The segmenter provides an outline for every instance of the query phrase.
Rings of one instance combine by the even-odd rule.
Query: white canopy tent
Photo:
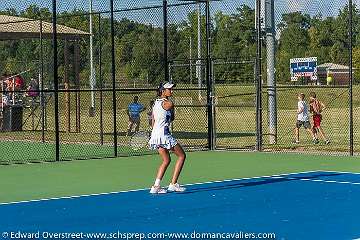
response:
[[[4,15],[0,15],[0,40],[11,40],[31,38],[39,38],[40,32],[43,38],[52,38],[53,31],[53,27],[51,23],[44,21],[20,17]],[[58,38],[67,39],[76,39],[89,36],[90,33],[58,24],[57,25],[57,34]]]
[[[52,39],[53,35],[53,24],[42,20],[38,20],[14,16],[4,15],[0,15],[0,41],[27,39],[40,39],[40,44],[42,49],[42,39]],[[62,25],[56,24],[57,38],[65,40],[64,54],[65,62],[65,72],[64,81],[65,89],[69,89],[69,82],[67,74],[68,58],[67,42],[70,41],[74,42],[75,46],[74,61],[76,62],[74,67],[76,78],[79,78],[78,68],[79,60],[79,51],[78,40],[89,37],[91,34],[87,32]],[[69,92],[66,93],[67,119],[70,123],[70,103]],[[76,120],[76,128],[79,132],[80,120],[80,115],[77,113]],[[39,78],[39,84],[41,81],[41,91],[43,88],[42,83],[43,75],[42,71],[40,71]],[[80,98],[76,92],[77,108],[80,108]],[[41,58],[41,65],[43,57],[41,52],[40,60]],[[70,125],[68,123],[68,129],[70,129]]]

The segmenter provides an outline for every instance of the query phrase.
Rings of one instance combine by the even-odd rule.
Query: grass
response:
[[[279,88],[277,92],[278,136],[278,143],[270,146],[269,141],[267,124],[268,120],[266,90],[264,88],[263,105],[263,121],[264,145],[265,149],[288,150],[292,151],[347,152],[349,143],[348,98],[347,89],[339,88]],[[215,119],[216,129],[216,143],[219,148],[254,148],[256,140],[255,134],[256,130],[255,93],[255,86],[218,85],[216,89],[217,103]],[[75,98],[73,93],[70,95],[71,99],[70,132],[67,131],[65,109],[64,94],[60,94],[59,100],[60,104],[60,137],[61,143],[71,144],[86,143],[91,147],[75,150],[83,155],[94,156],[96,152],[102,153],[104,147],[100,145],[100,118],[99,93],[96,93],[96,117],[89,117],[88,113],[90,96],[90,92],[82,92],[81,97],[81,133],[75,132],[76,119]],[[205,92],[201,92],[202,98],[199,98],[199,90],[186,90],[184,86],[179,86],[180,90],[176,90],[174,96],[175,104],[178,99],[185,98],[192,102],[192,106],[177,104],[176,109],[176,118],[173,124],[173,133],[183,145],[202,147],[207,146],[207,117],[205,101]],[[291,143],[294,138],[293,130],[295,125],[297,101],[296,96],[298,92],[303,92],[308,96],[311,91],[315,91],[319,99],[327,105],[327,109],[323,113],[323,127],[332,143],[328,145],[321,144],[315,146],[311,144],[310,136],[305,130],[301,130],[301,144],[295,146]],[[127,125],[126,106],[131,102],[134,95],[139,95],[142,103],[147,107],[150,100],[154,98],[154,90],[131,92],[122,91],[117,93],[117,126],[119,146],[128,146],[129,138],[125,136]],[[23,116],[28,119],[23,127],[27,131],[17,132],[0,132],[0,139],[10,141],[25,141],[27,148],[32,148],[30,142],[41,144],[41,136],[40,125],[37,126],[37,131],[32,131],[32,116],[29,117],[30,109],[26,109]],[[104,92],[103,108],[103,128],[104,132],[103,139],[105,146],[111,145],[113,141],[112,93]],[[356,119],[360,119],[360,86],[354,86],[354,97],[355,151],[360,150],[359,142],[360,138],[359,123]],[[49,143],[53,142],[55,138],[54,129],[54,113],[52,99],[47,107],[47,130],[45,134],[45,141]],[[76,152],[72,152],[68,146],[61,149],[65,158],[75,158],[79,156]],[[148,130],[146,110],[142,115],[142,121],[141,130]],[[15,160],[10,150],[6,150],[3,154],[4,158]],[[35,126],[39,124],[40,108],[35,111]],[[125,149],[124,153],[131,152]],[[107,150],[106,155],[112,151]]]
[[[2,151],[0,151],[0,164],[21,163],[51,162],[55,161],[55,144],[50,142],[40,143],[41,142],[21,141],[2,141],[0,144]],[[114,147],[109,144],[101,145],[81,143],[73,143],[69,144],[60,144],[60,159],[63,160],[98,158],[110,158],[114,156]],[[152,151],[145,149],[141,149],[136,151],[127,146],[118,146],[118,156],[140,155],[153,153]]]

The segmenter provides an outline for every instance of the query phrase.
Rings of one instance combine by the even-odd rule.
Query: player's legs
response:
[[[129,119],[128,127],[127,132],[127,136],[129,136],[131,134],[132,128],[134,124],[134,123],[133,119]]]
[[[135,128],[135,132],[138,132],[139,131],[140,123],[140,117],[138,120],[137,118],[134,122]]]
[[[160,187],[160,183],[169,165],[171,160],[169,152],[167,149],[163,148],[160,147],[158,150],[160,156],[162,160],[162,162],[158,169],[154,185],[151,187],[150,192],[150,193],[155,194],[162,194],[167,192],[166,190]]]
[[[298,143],[299,143],[299,128],[297,127],[295,127],[295,142]]]
[[[318,139],[318,134],[321,121],[321,115],[315,114],[317,115],[313,115],[313,132],[316,139]]]
[[[318,130],[314,125],[312,128],[313,135],[314,135],[317,140],[318,138],[318,133],[317,135],[318,131]]]
[[[316,139],[316,134],[314,132],[312,127],[311,126],[310,122],[305,122],[304,125],[305,128],[309,133],[312,138],[314,144],[318,144],[319,142],[317,138]]]
[[[321,136],[327,145],[328,144],[331,142],[326,138],[326,137],[325,133],[321,126],[318,126],[317,128]]]
[[[322,116],[320,115],[314,115],[314,127],[316,128],[317,132],[319,132],[321,136],[326,143],[326,144],[330,143],[327,139],[325,135],[324,131],[321,126]]]
[[[156,178],[162,180],[163,176],[164,176],[165,172],[171,161],[170,155],[168,150],[160,147],[158,150],[159,153],[162,160],[162,162],[160,166],[159,167]]]
[[[309,133],[312,138],[312,139],[316,139],[316,136],[313,131],[312,128],[306,128],[306,129]]]
[[[178,180],[180,174],[182,170],[184,163],[185,163],[186,155],[183,149],[180,144],[177,144],[173,149],[174,154],[178,157],[177,161],[175,165],[175,166],[171,183],[174,184],[176,184]]]
[[[303,122],[299,120],[297,120],[295,130],[295,143],[299,143],[300,142],[299,139],[299,130],[300,128],[303,124]]]

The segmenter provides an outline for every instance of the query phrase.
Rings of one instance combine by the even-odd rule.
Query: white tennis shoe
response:
[[[150,190],[150,193],[153,194],[163,194],[167,193],[167,190],[162,188],[159,186],[152,186]]]
[[[167,191],[172,192],[183,192],[187,189],[185,187],[181,187],[178,183],[174,184],[170,184],[167,190]]]

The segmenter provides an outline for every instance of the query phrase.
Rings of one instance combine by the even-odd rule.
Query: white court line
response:
[[[336,171],[322,170],[317,171],[319,172],[334,173],[348,174],[359,175],[360,175],[360,173],[354,172],[339,171]],[[360,240],[360,238],[358,239]]]
[[[218,183],[235,181],[248,180],[266,178],[281,179],[299,180],[304,181],[321,182],[330,183],[347,184],[356,185],[360,185],[360,183],[348,182],[344,182],[328,180],[309,179],[305,178],[299,178],[285,177],[289,175],[300,174],[323,172],[331,173],[354,174],[360,174],[360,173],[342,172],[332,171],[314,170],[312,171],[296,172],[292,173],[288,173],[273,175],[268,175],[255,177],[243,178],[238,178],[212,181],[186,184],[183,186],[190,186],[206,184]],[[17,201],[4,203],[0,203],[0,205],[9,205],[14,204],[27,203],[45,201],[56,200],[69,199],[73,199],[85,197],[99,196],[116,194],[123,193],[135,192],[149,190],[149,188],[144,188],[140,189],[128,190],[121,191],[117,191],[100,193],[88,194],[69,196],[61,197],[47,198],[31,200]]]
[[[136,192],[140,191],[149,190],[149,188],[141,188],[143,189],[139,189],[120,191],[108,192],[100,193],[88,194],[69,196],[60,197],[48,198],[29,200],[0,203],[0,206],[5,205],[19,204],[24,203],[28,203],[44,201],[58,200],[67,199],[75,199],[84,197],[88,197],[99,196],[117,194],[121,193]],[[197,183],[185,184],[185,186],[191,186],[195,185],[208,184],[226,182],[232,181],[247,180],[255,179],[268,178],[274,178],[279,177],[296,174],[303,174],[310,173],[323,172],[320,170],[315,170],[313,171],[307,171],[301,172],[287,173],[274,175],[245,178],[239,178],[222,180],[212,181]]]
[[[293,180],[308,181],[317,182],[332,183],[343,184],[356,185],[360,185],[360,182],[352,182],[344,181],[326,180],[316,179],[300,178],[296,178],[286,177],[284,178]],[[333,173],[347,174],[358,175],[360,175],[360,173],[353,172],[337,171],[319,170],[314,172],[318,172]],[[360,238],[358,239],[360,240]]]
[[[316,179],[300,178],[284,177],[284,179],[294,180],[305,181],[317,182],[328,183],[344,184],[355,185],[360,185],[360,182],[351,182],[343,181],[327,180]]]

